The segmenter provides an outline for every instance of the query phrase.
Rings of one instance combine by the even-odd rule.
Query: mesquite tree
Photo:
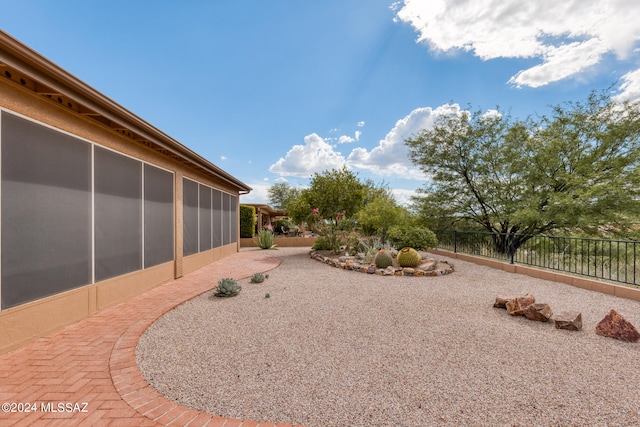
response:
[[[594,232],[604,227],[621,232],[631,229],[640,216],[640,111],[638,103],[616,102],[606,95],[593,93],[583,102],[568,103],[554,107],[551,114],[537,119],[516,120],[497,111],[452,114],[438,118],[431,129],[421,131],[415,138],[407,139],[411,160],[430,176],[430,184],[415,198],[417,210],[423,215],[453,224],[459,222],[472,223],[487,231],[500,234],[494,236],[495,249],[502,253],[513,252],[533,235],[559,230]]]

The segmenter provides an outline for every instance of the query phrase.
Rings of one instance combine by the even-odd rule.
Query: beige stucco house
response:
[[[9,351],[32,339],[74,322],[233,253],[239,251],[239,196],[250,191],[250,187],[5,33],[0,33],[0,354]]]

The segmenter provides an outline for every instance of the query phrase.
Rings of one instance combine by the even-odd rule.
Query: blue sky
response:
[[[345,165],[361,178],[388,183],[399,201],[404,203],[415,189],[425,184],[425,175],[409,163],[403,140],[430,126],[437,115],[461,109],[500,109],[518,117],[547,113],[550,105],[583,99],[589,92],[614,86],[614,96],[640,99],[640,3],[635,0],[583,0],[574,2],[503,0],[351,0],[293,1],[228,0],[138,1],[23,0],[2,5],[0,28],[118,103],[254,188],[253,192],[240,200],[246,203],[266,202],[267,187],[284,180],[293,186],[305,187],[312,173]]]

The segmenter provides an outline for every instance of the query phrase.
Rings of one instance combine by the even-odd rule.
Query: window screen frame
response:
[[[3,301],[0,310],[7,309],[93,284],[94,255],[93,234],[94,217],[93,212],[93,146],[91,142],[76,135],[61,130],[12,111],[0,108],[0,155],[8,155],[7,150],[11,150],[11,145],[2,138],[9,120],[20,121],[25,124],[25,128],[34,126],[25,130],[26,136],[22,134],[16,136],[22,140],[36,141],[31,148],[48,143],[55,144],[61,141],[65,144],[82,146],[87,175],[85,179],[84,189],[67,188],[63,186],[58,198],[62,200],[66,199],[65,193],[79,191],[84,195],[84,200],[72,212],[76,213],[83,209],[85,213],[85,221],[72,220],[72,226],[76,231],[79,223],[84,224],[85,231],[80,230],[78,234],[83,234],[84,243],[71,249],[86,253],[81,259],[84,264],[83,271],[84,278],[76,280],[68,277],[72,270],[68,272],[63,272],[48,283],[40,283],[34,286],[22,284],[28,288],[22,292],[23,297],[10,301],[5,299],[21,293],[13,290],[9,292],[6,286],[21,286],[19,280],[11,283],[6,282],[7,267],[4,262],[11,263],[6,257],[10,251],[3,251],[0,243],[0,255],[3,260],[0,264],[0,297]],[[11,217],[12,209],[16,206],[24,211],[25,216],[47,215],[46,211],[40,205],[36,208],[30,209],[28,204],[12,204],[11,209],[0,205],[0,225]],[[33,182],[37,185],[43,185],[37,179],[37,175],[43,171],[35,173],[35,182],[33,176],[25,175],[26,180],[13,181],[9,178],[6,182],[17,182],[18,185]],[[32,275],[37,273],[39,263],[38,258],[33,258],[30,271],[26,271],[21,275]],[[57,269],[63,268],[74,258],[71,254],[69,259],[62,259],[62,263],[50,268]],[[62,174],[73,173],[75,167],[67,165],[67,168],[58,166]],[[0,169],[0,189],[5,186],[4,176],[6,171]],[[0,242],[5,241],[9,233],[3,233],[0,226],[1,237]],[[54,239],[52,244],[58,243],[66,246],[71,244],[60,243],[65,240]],[[49,197],[55,199],[56,193],[46,192]],[[47,228],[46,221],[39,221],[43,228]],[[47,237],[38,231],[38,239]],[[63,212],[54,209],[49,212],[61,214]],[[3,190],[0,202],[7,194]],[[40,227],[36,224],[31,224],[37,231]],[[37,244],[32,246],[37,254]],[[27,150],[29,143],[22,143]],[[41,139],[36,139],[33,134],[37,134]],[[27,240],[29,234],[22,234]],[[55,142],[45,142],[49,139]],[[5,242],[8,246],[11,242]],[[13,227],[4,227],[10,229]]]
[[[88,231],[89,248],[88,252],[89,262],[89,277],[86,283],[75,285],[68,285],[63,289],[50,293],[42,293],[31,299],[9,306],[0,306],[0,311],[19,306],[29,302],[51,297],[61,293],[102,282],[104,280],[96,280],[95,274],[96,270],[96,221],[95,217],[96,213],[95,198],[96,193],[95,184],[95,152],[97,147],[139,162],[141,170],[141,201],[142,205],[140,221],[142,239],[141,240],[141,267],[133,272],[139,272],[163,263],[176,262],[176,217],[175,213],[176,205],[176,171],[165,168],[145,160],[128,154],[40,121],[0,106],[0,190],[2,185],[1,155],[4,150],[2,138],[3,116],[8,115],[24,120],[49,132],[53,132],[61,135],[65,138],[70,138],[79,143],[88,145],[89,155],[89,202],[87,208],[89,212]],[[148,167],[155,168],[171,175],[171,212],[172,222],[169,233],[171,242],[171,258],[157,264],[148,264],[145,259],[145,234],[146,230],[145,215],[145,171]],[[2,262],[0,262],[0,300],[1,298],[4,284],[2,282]],[[0,225],[3,217],[3,210],[0,203]],[[0,260],[2,255],[2,245],[0,245]],[[124,273],[113,277],[121,277]],[[0,243],[2,233],[0,228]]]
[[[237,236],[237,232],[239,228],[237,212],[238,196],[215,187],[210,186],[190,177],[183,176],[183,256],[187,257],[203,252],[225,246],[238,243]],[[200,239],[198,239],[198,252],[186,254],[184,248],[185,244],[184,233],[185,222],[186,216],[184,211],[185,209],[184,182],[188,180],[192,182],[198,184],[198,195],[200,198],[200,192],[203,187],[211,191],[211,208],[210,212],[211,230],[211,248],[201,249]],[[198,207],[197,233],[200,237],[200,225],[203,221],[200,217],[201,211]],[[216,197],[219,197],[219,211],[217,207]],[[200,200],[198,200],[197,206],[200,207]],[[219,218],[220,224],[215,223]],[[227,209],[223,209],[226,205]]]

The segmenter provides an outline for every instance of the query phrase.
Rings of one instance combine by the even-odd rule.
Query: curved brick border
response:
[[[385,269],[375,268],[375,264],[362,264],[355,262],[345,262],[338,259],[324,256],[312,249],[309,256],[313,259],[328,265],[334,267],[350,271],[387,276],[401,276],[426,277],[443,276],[454,272],[454,265],[446,261],[436,261],[448,265],[451,269],[441,270],[425,270],[418,268],[399,267],[395,269],[394,274],[386,274]]]
[[[172,308],[208,290],[222,277],[233,277],[237,279],[244,279],[256,272],[266,272],[280,265],[280,259],[262,255],[255,257],[258,252],[250,252],[253,259],[238,257],[223,260],[224,267],[212,265],[205,267],[179,280],[187,283],[179,289],[165,288],[145,299],[145,303],[157,308],[127,328],[118,339],[113,347],[109,361],[109,368],[114,387],[123,400],[139,414],[161,425],[181,426],[234,427],[294,427],[288,423],[277,423],[235,419],[212,415],[182,406],[162,396],[145,381],[140,372],[136,362],[135,349],[142,334],[152,323]]]

